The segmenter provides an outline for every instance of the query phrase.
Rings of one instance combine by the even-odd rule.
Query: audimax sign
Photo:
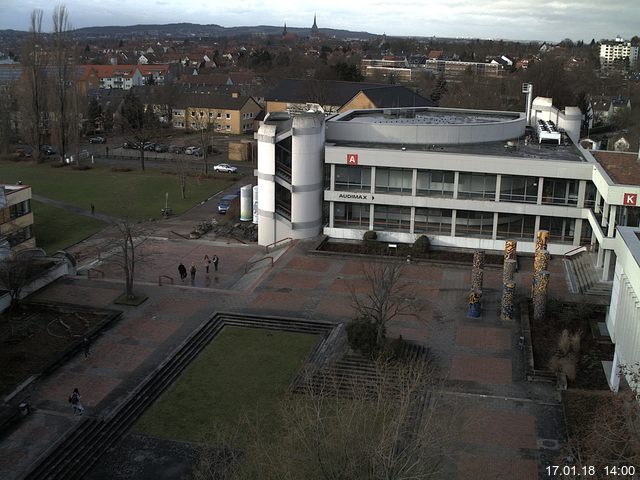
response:
[[[375,196],[368,194],[345,193],[344,193],[339,193],[338,198],[343,199],[347,199],[366,200],[374,200]]]

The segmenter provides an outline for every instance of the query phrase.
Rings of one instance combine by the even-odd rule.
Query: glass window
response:
[[[575,219],[570,218],[554,217],[540,216],[540,230],[549,230],[549,242],[556,243],[573,243],[574,237]],[[589,222],[583,222],[583,224]]]
[[[585,208],[593,209],[595,206],[596,191],[597,191],[595,186],[593,182],[587,180],[586,187],[585,196],[585,200],[584,204]]]
[[[496,180],[496,175],[491,174],[473,173],[461,173],[459,174],[458,193],[458,198],[481,198],[489,200],[495,200]]]
[[[424,196],[447,197],[453,197],[454,185],[454,172],[446,171],[426,170],[418,170],[417,175],[417,196]]]
[[[374,205],[374,230],[393,231],[401,231],[410,232],[411,207],[405,207],[381,205]]]
[[[461,237],[473,237],[492,238],[493,224],[493,218],[494,216],[492,212],[471,211],[463,210],[457,210],[455,235]]]
[[[376,168],[376,193],[391,193],[403,195],[412,195],[412,179],[413,171],[409,169],[381,168]]]
[[[12,233],[6,236],[6,239],[11,247],[14,247],[32,238],[32,226],[28,226]]]
[[[362,191],[370,192],[371,188],[371,167],[355,166],[336,165],[335,170],[335,190]]]
[[[17,204],[16,204],[9,207],[10,214],[10,218],[13,219],[23,216],[30,213],[30,200],[26,200]]]
[[[497,239],[523,239],[529,241],[534,240],[535,216],[504,213],[500,213],[498,216],[497,235]]]
[[[537,203],[538,181],[538,177],[512,176],[505,175],[501,177],[501,186],[500,201],[513,202]]]
[[[276,213],[286,218],[287,220],[291,220],[291,193],[288,189],[277,183],[275,185],[275,209]]]
[[[576,206],[578,201],[578,188],[579,180],[564,179],[544,178],[543,185],[542,204],[569,205]]]
[[[370,208],[369,204],[347,203],[336,202],[334,205],[334,227],[351,227],[360,228],[365,230],[369,228]]]
[[[229,113],[226,113],[226,119],[230,119],[231,117]]]
[[[439,209],[415,208],[414,234],[427,233],[446,235],[451,235],[452,210]]]

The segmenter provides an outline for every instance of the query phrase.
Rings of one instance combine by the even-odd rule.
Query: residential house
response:
[[[172,122],[174,127],[179,129],[196,130],[212,128],[215,132],[233,134],[249,133],[254,131],[254,121],[258,116],[263,108],[250,96],[241,96],[236,93],[229,95],[214,95],[185,93],[178,96],[175,100],[172,110]]]
[[[628,62],[629,67],[634,68],[637,64],[639,53],[639,47],[636,45],[632,45],[631,42],[625,41],[621,38],[617,38],[613,41],[600,44],[600,50],[599,54],[601,67],[603,69],[611,68],[621,62]]]
[[[0,185],[0,243],[8,242],[9,248],[14,251],[35,247],[35,238],[33,234],[33,227],[34,219],[31,207],[32,190],[30,186],[18,184],[16,185]]]
[[[422,97],[406,87],[397,85],[335,81],[323,81],[307,79],[285,79],[265,96],[266,106],[266,113],[281,111],[292,113],[306,112],[310,110],[321,111],[326,114],[335,113],[350,108],[386,108],[402,106],[426,106],[435,105],[431,101]]]

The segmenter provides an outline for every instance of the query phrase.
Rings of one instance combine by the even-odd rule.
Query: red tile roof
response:
[[[640,161],[638,158],[638,153],[617,152],[609,151],[590,151],[601,166],[602,165],[612,180],[619,184],[630,185],[640,185]]]

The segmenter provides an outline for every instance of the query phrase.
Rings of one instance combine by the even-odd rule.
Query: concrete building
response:
[[[269,245],[286,238],[296,239],[314,237],[322,232],[322,223],[323,158],[325,137],[324,115],[320,113],[312,113],[290,116],[285,113],[267,115],[256,136],[258,143],[258,166],[257,170],[258,202],[258,244]]]
[[[615,344],[615,351],[613,360],[609,366],[607,377],[612,390],[617,391],[619,387],[620,377],[619,367],[623,365],[632,368],[640,364],[640,228],[624,227],[618,227],[618,233],[613,241],[614,248],[617,258],[616,262],[611,299],[606,321],[608,331],[612,340]],[[632,376],[627,375],[627,380],[636,390],[640,385],[634,385]]]
[[[194,93],[196,94],[180,94],[174,101],[172,112],[172,123],[175,128],[195,131],[210,128],[219,133],[238,134],[254,132],[254,121],[263,108],[251,97],[241,96],[236,93],[229,95],[211,95]]]
[[[323,209],[322,232],[336,239],[361,239],[366,230],[376,230],[379,240],[397,243],[410,243],[425,233],[437,247],[503,250],[505,239],[517,239],[519,251],[534,252],[536,230],[544,229],[550,231],[549,252],[562,255],[580,245],[588,245],[597,253],[596,266],[602,268],[602,280],[610,280],[614,262],[613,247],[616,226],[639,226],[640,220],[637,197],[640,193],[640,181],[618,172],[619,161],[602,154],[585,150],[571,141],[578,133],[569,129],[580,126],[567,121],[564,133],[533,111],[540,102],[533,101],[532,122],[537,128],[527,127],[526,115],[521,113],[431,108],[412,108],[353,110],[333,116],[326,121],[326,138],[318,153],[321,133],[306,135],[307,127],[296,127],[297,118],[286,115],[268,116],[258,135],[258,181],[269,178],[270,183],[286,187],[277,191],[260,190],[258,207],[283,227],[258,237],[261,245],[289,237],[300,238],[297,220],[288,218],[286,210],[293,212],[298,208],[296,197],[285,192],[313,190],[314,194],[305,197],[304,211],[314,211],[312,228],[304,230],[310,234],[319,233],[317,211]],[[273,168],[275,152],[279,152],[280,163],[305,170],[304,182],[289,188],[285,170]],[[293,138],[297,148],[277,145],[287,137]],[[286,196],[284,215],[273,206]],[[540,121],[550,128],[541,140]],[[299,156],[310,148],[315,154]],[[313,195],[323,190],[322,198]]]
[[[35,238],[33,234],[33,227],[34,219],[31,207],[31,200],[32,196],[31,187],[26,185],[0,185],[0,249],[8,247],[12,252],[35,247]]]
[[[629,66],[633,68],[637,65],[639,50],[640,47],[632,45],[631,43],[617,37],[616,40],[612,42],[602,43],[600,46],[600,62],[602,68],[608,68],[613,66],[616,61],[628,59],[629,61]]]

